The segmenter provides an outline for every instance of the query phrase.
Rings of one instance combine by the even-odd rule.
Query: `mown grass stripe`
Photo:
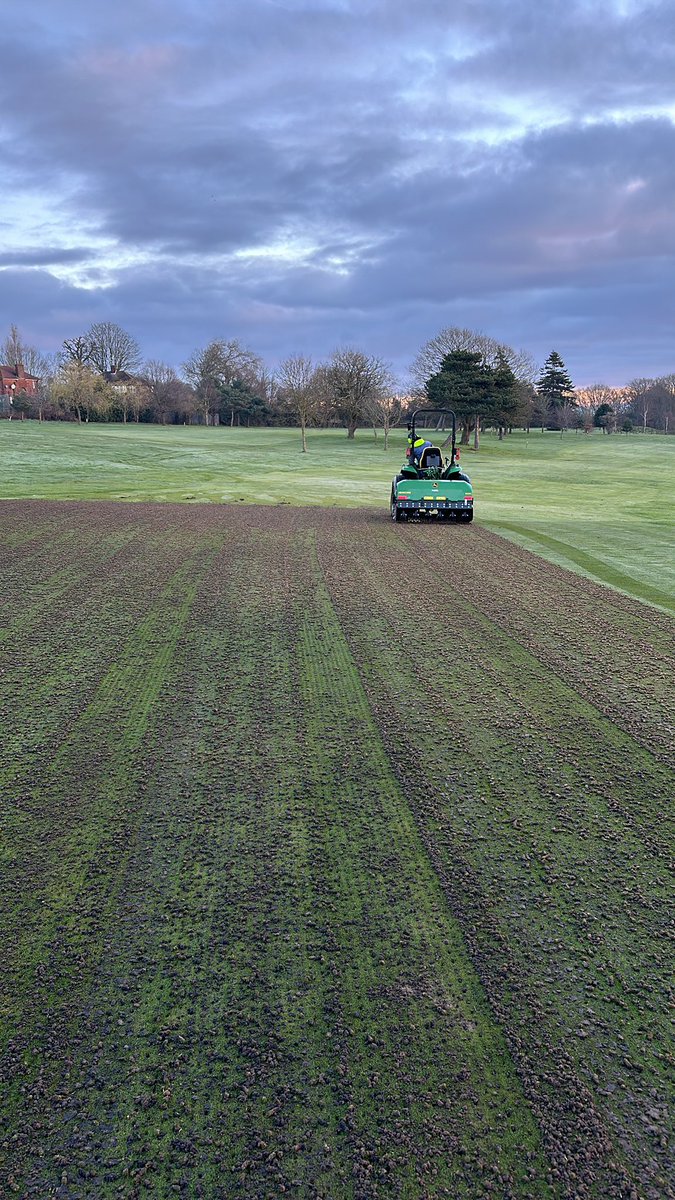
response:
[[[537,1194],[553,1194],[545,1180],[537,1125],[529,1112],[503,1036],[494,1021],[466,951],[460,928],[447,909],[445,899],[404,797],[394,778],[351,654],[321,574],[313,542],[305,550],[315,578],[307,580],[299,649],[300,685],[305,717],[305,738],[316,766],[315,801],[323,818],[322,872],[340,880],[335,927],[342,949],[343,964],[340,983],[342,1021],[362,1029],[361,1039],[371,1037],[379,1050],[370,1055],[365,1041],[345,1040],[349,1084],[357,1114],[356,1127],[366,1145],[380,1153],[383,1127],[377,1104],[379,1087],[390,1089],[390,1104],[407,1115],[419,1139],[428,1125],[428,1153],[434,1161],[434,1188],[448,1188],[451,1195],[472,1195],[482,1171],[474,1153],[511,1179],[538,1177]],[[452,1154],[449,1144],[438,1158],[439,1128],[433,1135],[433,1105],[440,1101],[451,1132],[461,1140],[463,1159]],[[419,1160],[399,1163],[406,1196],[432,1185],[417,1175]],[[466,1104],[465,1089],[457,1080],[457,1064],[468,1073],[474,1104]],[[331,760],[326,761],[327,739],[343,728]],[[370,1082],[373,1056],[383,1083],[373,1090]],[[411,1061],[396,1069],[397,1052],[403,1045]],[[495,1133],[495,1113],[513,1114]],[[369,1007],[372,1015],[368,1024],[362,1020]],[[345,746],[352,747],[345,763]]]
[[[617,590],[656,606],[670,613],[675,613],[675,599],[671,593],[666,592],[643,579],[639,579],[624,572],[566,541],[553,537],[527,525],[513,523],[492,517],[485,522],[487,527],[505,535],[528,548],[536,549],[542,546],[551,552],[555,561],[561,561],[563,565],[572,564],[590,577]]]
[[[23,800],[32,815],[31,844],[25,857],[15,858],[2,884],[5,895],[20,878],[32,879],[33,893],[23,892],[24,908],[6,906],[4,913],[4,937],[13,950],[5,965],[4,991],[12,981],[11,1013],[20,1012],[33,984],[33,973],[57,929],[66,934],[71,926],[76,940],[76,924],[68,912],[100,850],[128,820],[130,783],[135,771],[134,756],[143,741],[148,719],[166,677],[166,673],[198,589],[199,580],[222,545],[222,536],[209,535],[161,592],[154,607],[130,638],[119,664],[113,664],[104,677],[95,697],[72,727],[67,739],[58,747],[45,778]],[[108,896],[100,896],[100,918],[114,901],[115,887]],[[12,1021],[5,1026],[3,1038],[10,1036]],[[9,973],[14,962],[21,971]]]

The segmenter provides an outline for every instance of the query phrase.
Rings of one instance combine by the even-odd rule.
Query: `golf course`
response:
[[[310,430],[304,455],[298,430],[21,422],[0,421],[0,811],[0,1197],[306,1200],[665,1200],[674,1196],[672,991],[675,609],[675,439],[657,435],[519,431],[461,452],[476,495],[473,524],[390,521],[390,481],[404,460],[405,430],[393,430],[385,452],[382,431]]]

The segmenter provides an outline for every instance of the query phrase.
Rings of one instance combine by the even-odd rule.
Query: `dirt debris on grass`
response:
[[[673,1063],[667,1004],[672,972],[672,824],[672,621],[665,615],[543,562],[478,527],[393,526],[378,513],[313,509],[10,502],[0,504],[0,570],[7,599],[0,652],[2,826],[0,927],[5,954],[1,996],[0,1193],[10,1196],[352,1197],[599,1197],[656,1200],[674,1195],[668,1103]]]

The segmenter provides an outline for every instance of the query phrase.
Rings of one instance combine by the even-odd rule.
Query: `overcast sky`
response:
[[[4,0],[1,63],[0,338],[14,321],[27,341],[48,353],[98,320],[113,320],[135,336],[145,355],[177,366],[213,337],[238,338],[273,366],[290,352],[325,357],[339,345],[353,345],[390,362],[402,381],[420,346],[450,324],[474,328],[543,360],[552,348],[561,354],[576,385],[675,372],[675,4],[670,0],[119,0]]]

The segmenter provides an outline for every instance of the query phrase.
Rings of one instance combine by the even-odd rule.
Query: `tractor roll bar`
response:
[[[414,445],[416,434],[416,421],[418,417],[422,415],[433,414],[437,416],[447,416],[451,418],[452,424],[452,441],[451,462],[455,462],[456,440],[456,416],[454,411],[447,408],[421,408],[413,411],[408,422],[408,430],[410,431],[411,445]]]

